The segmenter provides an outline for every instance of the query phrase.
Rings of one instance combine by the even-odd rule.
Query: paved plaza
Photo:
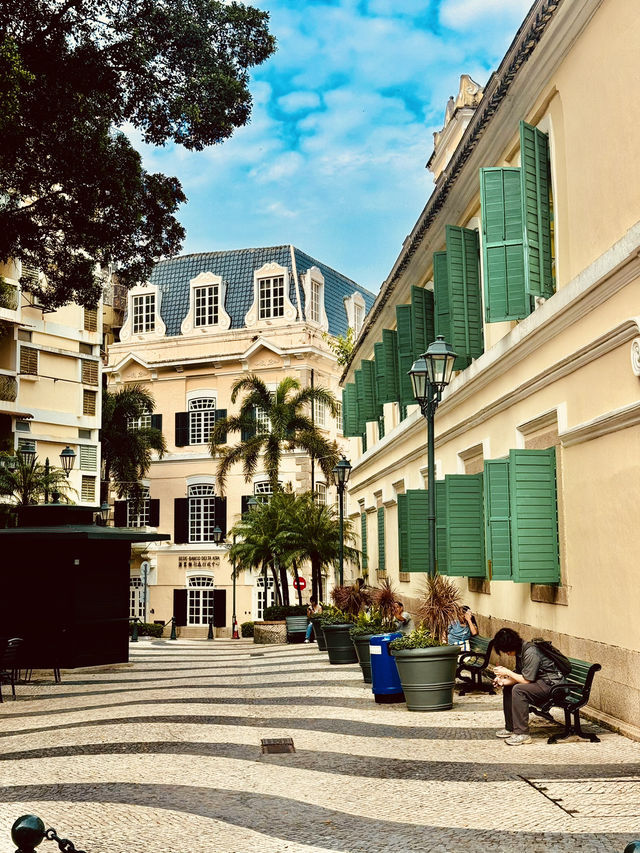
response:
[[[257,646],[246,640],[176,641],[143,639],[132,645],[130,664],[63,672],[63,683],[55,685],[50,673],[37,673],[33,683],[17,686],[18,702],[6,698],[0,709],[0,853],[13,853],[9,827],[19,815],[33,812],[88,853],[301,853],[305,851],[434,851],[621,852],[629,841],[640,837],[640,744],[603,730],[601,743],[569,742],[548,746],[548,726],[535,724],[533,744],[510,748],[493,736],[502,725],[501,697],[474,694],[458,699],[450,712],[410,713],[404,705],[376,705],[356,666],[330,666],[326,656],[313,645]],[[289,738],[293,739],[296,753],[261,755],[261,738]],[[53,842],[43,841],[42,853],[57,849]]]

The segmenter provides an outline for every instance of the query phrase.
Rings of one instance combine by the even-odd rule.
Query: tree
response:
[[[101,271],[113,266],[125,288],[148,278],[156,261],[179,251],[184,232],[173,215],[185,198],[178,179],[144,171],[139,155],[119,129],[128,125],[140,133],[144,142],[159,146],[172,141],[194,151],[222,141],[247,122],[250,114],[249,69],[263,62],[276,48],[268,29],[268,13],[238,3],[212,0],[5,0],[0,9],[0,260],[14,259],[44,274],[44,278],[23,280],[45,307],[56,307],[72,300],[93,307],[101,293]]]
[[[327,333],[323,333],[323,338],[337,358],[338,365],[344,366],[349,362],[355,345],[355,337],[353,327],[348,327],[345,335],[332,336]]]
[[[3,454],[0,469],[0,499],[8,499],[3,502],[19,506],[38,504],[47,495],[51,496],[55,491],[66,500],[69,500],[69,494],[73,491],[70,486],[63,470],[54,466],[46,466],[36,461],[32,463],[26,461],[18,451],[14,458]]]
[[[143,496],[143,488],[140,481],[148,473],[154,449],[161,458],[167,448],[161,430],[142,424],[140,420],[154,411],[155,405],[154,398],[139,385],[133,385],[112,393],[104,390],[102,401],[102,418],[101,437],[103,472],[103,481],[112,482],[118,497],[131,499],[139,503]]]
[[[251,480],[259,464],[263,464],[274,494],[278,490],[279,470],[283,452],[299,448],[314,456],[327,480],[331,481],[332,471],[340,458],[336,443],[326,439],[303,410],[315,402],[326,405],[335,417],[337,410],[336,400],[332,393],[321,387],[306,387],[302,389],[299,380],[286,376],[272,393],[257,375],[250,375],[237,381],[232,388],[231,402],[235,403],[240,391],[247,391],[237,415],[227,416],[216,423],[210,437],[211,456],[218,457],[217,477],[221,493],[225,490],[227,477],[232,466],[242,461],[246,483]],[[230,432],[240,432],[241,440],[238,445],[228,446],[220,444]],[[262,427],[256,420],[256,410],[260,410]]]

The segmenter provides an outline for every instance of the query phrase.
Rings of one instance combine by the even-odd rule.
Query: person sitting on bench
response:
[[[503,689],[503,705],[505,728],[496,732],[496,736],[505,740],[507,745],[519,745],[531,742],[529,731],[529,702],[539,705],[550,696],[553,685],[565,682],[565,678],[552,660],[545,655],[534,643],[524,642],[517,632],[504,627],[496,633],[494,640],[494,652],[515,655],[516,659],[515,672],[499,665],[494,668],[495,677],[493,685]]]

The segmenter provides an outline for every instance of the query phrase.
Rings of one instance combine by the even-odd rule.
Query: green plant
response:
[[[432,636],[440,639],[443,645],[447,645],[447,636],[449,625],[460,619],[461,599],[460,591],[454,582],[436,573],[433,577],[428,577],[418,610],[418,618],[422,624]]]
[[[382,615],[378,609],[373,608],[368,612],[363,612],[359,613],[353,626],[350,630],[350,636],[353,637],[385,633],[393,627],[383,619]]]
[[[338,365],[344,366],[349,362],[355,343],[354,328],[348,327],[345,335],[331,336],[327,333],[323,333],[323,339],[327,344],[337,358]]]
[[[344,613],[336,608],[332,608],[330,612],[326,612],[323,610],[320,621],[321,626],[343,624],[353,622],[353,617]]]
[[[159,638],[163,636],[164,626],[163,624],[137,622],[138,636],[147,636]],[[129,636],[132,636],[133,632],[133,623],[129,623]]]
[[[241,631],[241,636],[244,638],[254,637],[254,621],[248,621],[243,623],[242,623],[240,627]]]
[[[387,623],[390,629],[395,625],[396,603],[398,597],[396,591],[387,577],[385,578],[379,587],[373,589],[373,600],[376,608],[380,613],[382,620]]]
[[[447,643],[443,643],[429,632],[424,626],[415,629],[401,638],[397,638],[391,641],[389,648],[392,650],[418,649],[447,645]]]
[[[278,621],[283,620],[288,616],[301,616],[306,615],[307,609],[306,605],[273,605],[265,609],[263,617],[265,621]]]

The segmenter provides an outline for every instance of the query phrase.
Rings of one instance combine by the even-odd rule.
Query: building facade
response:
[[[571,656],[603,664],[594,684],[590,706],[596,718],[637,736],[640,701],[640,635],[635,627],[640,600],[636,565],[640,534],[634,513],[640,497],[640,205],[640,120],[629,104],[624,82],[635,78],[640,16],[626,0],[538,0],[532,7],[503,60],[484,90],[464,77],[458,97],[451,101],[430,162],[436,186],[377,298],[343,378],[345,433],[351,437],[350,507],[361,525],[371,576],[390,578],[408,605],[416,605],[428,562],[426,424],[413,400],[407,371],[436,335],[442,334],[457,353],[456,372],[436,413],[437,566],[440,572],[457,578],[465,600],[477,614],[482,634],[509,625],[529,638],[543,634]]]
[[[206,445],[216,419],[238,412],[241,400],[231,403],[231,390],[236,380],[254,373],[273,389],[285,376],[339,393],[338,382],[341,370],[325,336],[344,335],[349,325],[358,331],[375,297],[352,281],[290,245],[190,255],[159,263],[149,283],[128,292],[126,313],[117,343],[110,345],[107,371],[110,391],[137,383],[152,393],[157,407],[145,422],[162,429],[169,451],[152,463],[147,482],[148,498],[140,508],[127,501],[115,502],[115,525],[156,528],[172,535],[171,543],[157,543],[138,551],[132,564],[131,615],[164,623],[174,615],[184,634],[204,637],[212,617],[219,635],[228,635],[232,626],[233,586],[226,542],[216,545],[212,536],[217,526],[225,533],[240,519],[250,497],[262,498],[271,491],[264,470],[247,483],[240,468],[233,469],[223,495],[216,479],[216,464]],[[313,488],[321,501],[335,501],[335,490],[304,452],[285,452],[280,472],[282,484],[301,492]],[[265,606],[273,603],[274,590],[258,573],[242,572],[236,584],[238,623],[262,618]],[[328,438],[342,440],[342,425],[321,405],[314,411],[315,424]],[[262,412],[256,412],[258,427],[269,429]]]

